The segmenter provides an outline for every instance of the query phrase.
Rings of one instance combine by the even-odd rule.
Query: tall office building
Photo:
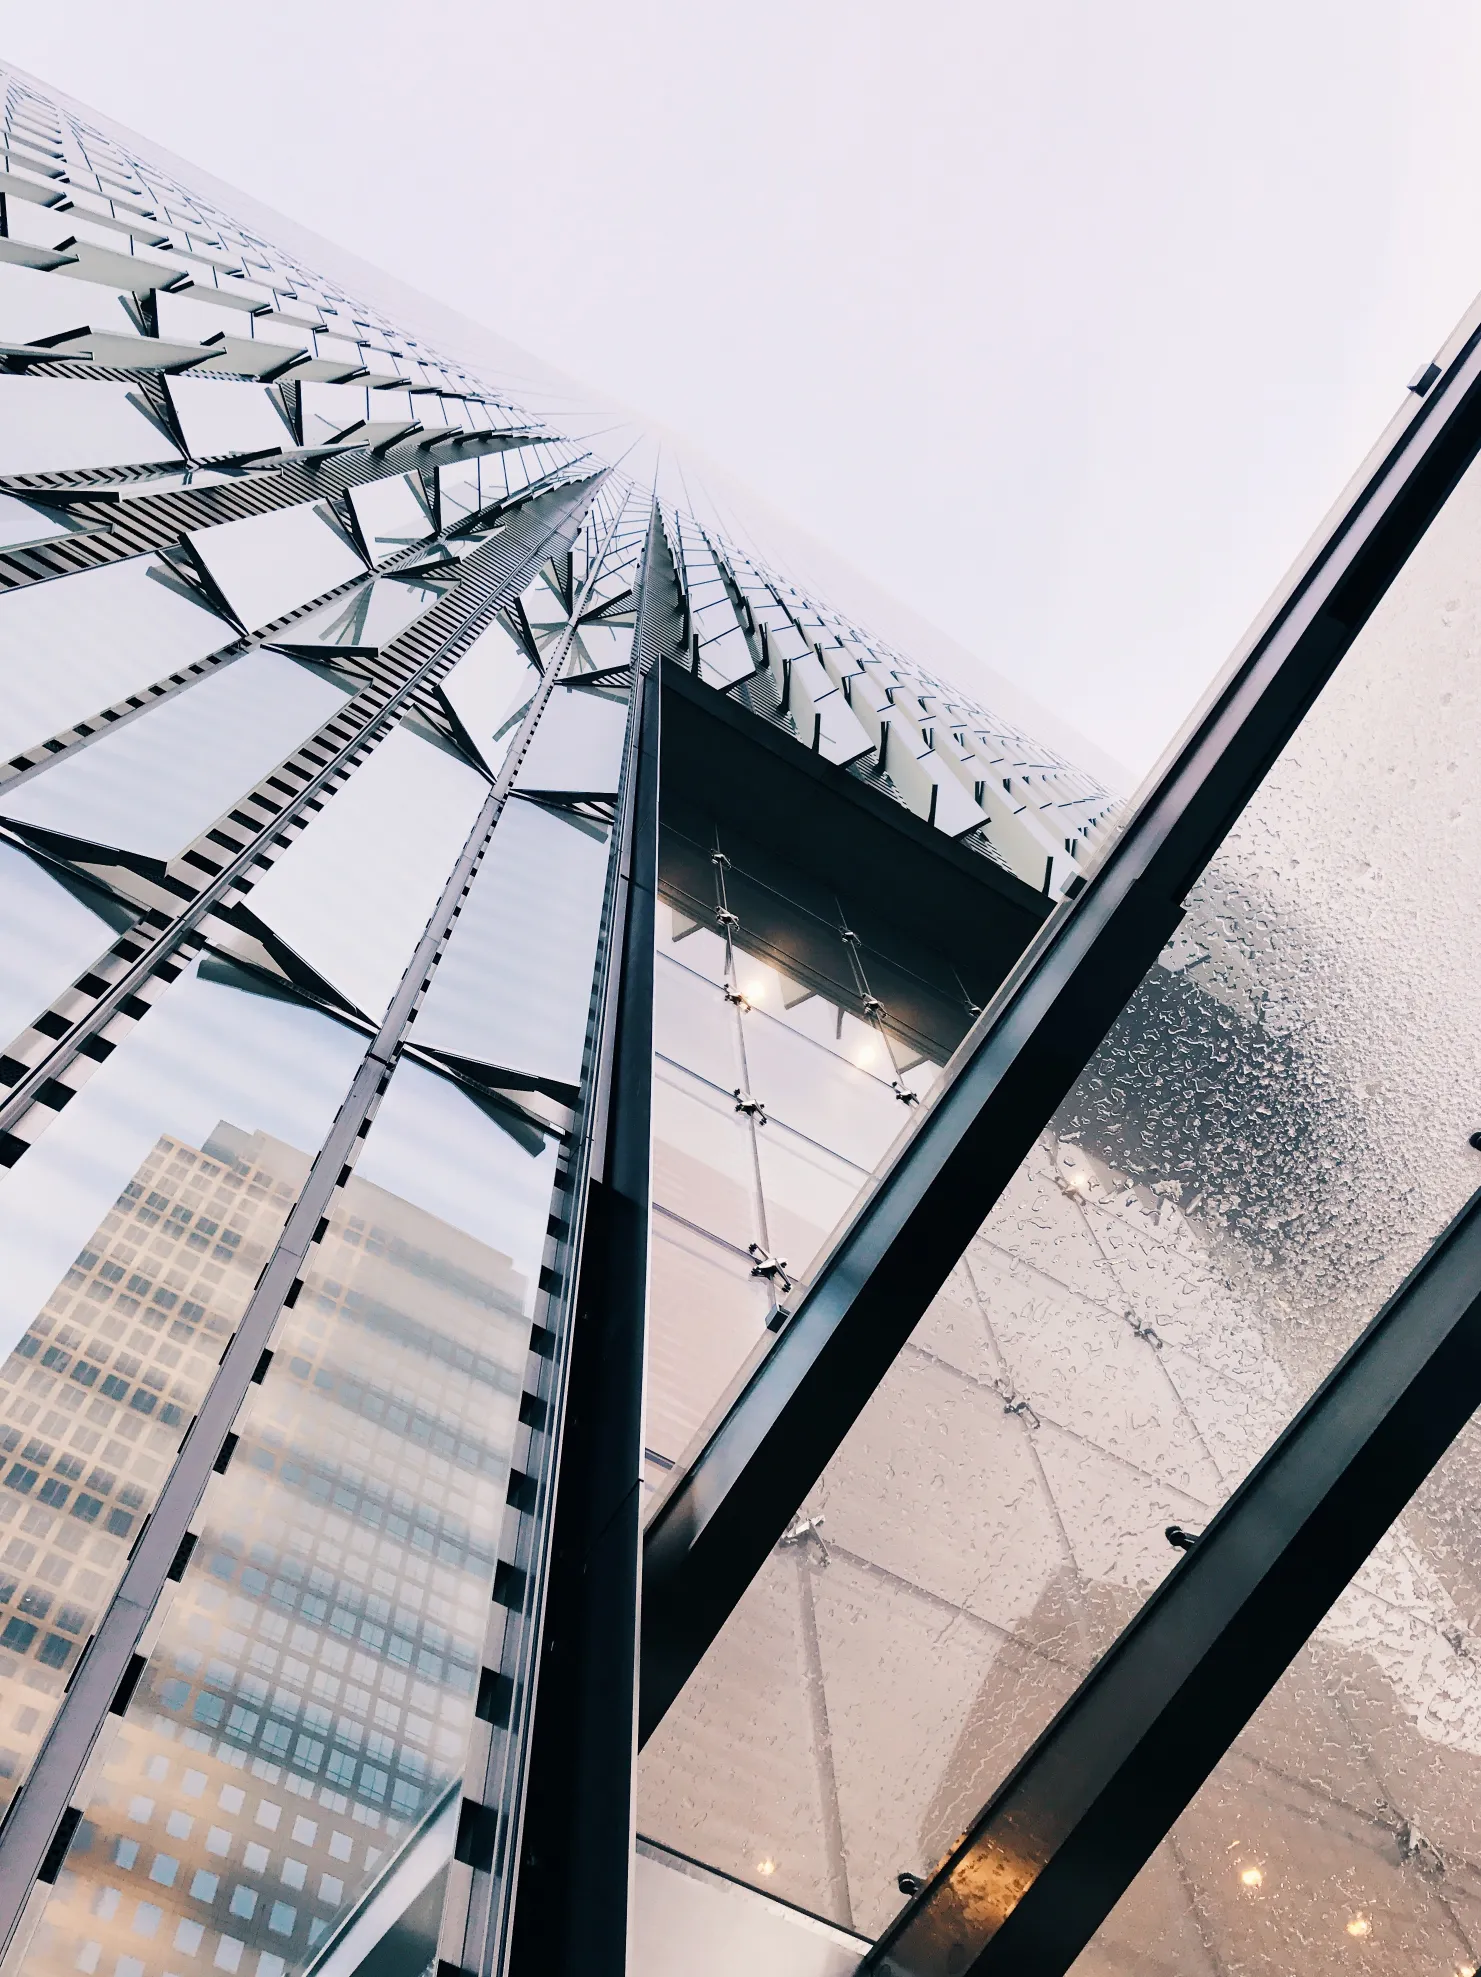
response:
[[[1384,1971],[1472,1977],[1481,1960],[1478,1306],[1476,836],[1478,336],[1464,324],[1136,805],[841,611],[549,404],[279,243],[139,140],[5,72],[0,198],[0,1355],[0,1971],[127,1977],[556,1973],[891,1973]]]

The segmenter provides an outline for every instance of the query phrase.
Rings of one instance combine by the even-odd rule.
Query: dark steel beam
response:
[[[928,1883],[865,1959],[863,1970],[898,1977],[1062,1977],[1305,1641],[1481,1402],[1481,1199],[1472,1199],[1066,1704]]]
[[[624,1977],[633,1835],[638,1589],[641,1535],[653,1027],[654,924],[657,886],[660,677],[654,646],[676,614],[665,579],[666,548],[656,521],[649,530],[634,639],[634,696],[612,919],[611,1020],[603,1024],[593,1092],[593,1149],[572,1332],[508,1965],[514,1977]]]
[[[1446,355],[1439,382],[1410,401],[1149,784],[1141,804],[1075,901],[1054,914],[961,1046],[936,1099],[823,1262],[789,1326],[743,1382],[693,1461],[676,1473],[646,1532],[643,1594],[641,1735],[646,1738],[683,1686],[1013,1173],[1175,928],[1192,886],[1481,445],[1481,326],[1471,324]]]

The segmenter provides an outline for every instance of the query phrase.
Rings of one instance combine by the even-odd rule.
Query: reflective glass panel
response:
[[[612,794],[618,789],[626,731],[627,701],[564,685],[555,690],[542,715],[518,773],[518,786],[529,791],[575,794]]]
[[[175,1968],[302,1970],[342,1916],[377,1886],[458,1786],[471,1725],[556,1163],[557,1144],[522,1130],[516,1139],[461,1089],[403,1061],[306,1275],[304,1290],[275,1333],[273,1366],[252,1397],[231,1466],[207,1490],[203,1535],[106,1763],[32,1955],[38,1972],[104,1969],[148,1938]],[[269,1168],[291,1152],[263,1141],[259,1157]]]
[[[588,661],[592,670],[604,670],[627,664],[631,656],[633,630],[631,626],[604,624],[585,624],[580,627],[574,642],[574,650]]]
[[[516,798],[507,803],[415,1023],[415,1040],[427,1047],[574,1088],[580,1081],[608,861],[609,833],[605,827]]]
[[[303,442],[304,446],[319,446],[331,443],[367,419],[367,393],[363,386],[328,383],[307,380],[299,385]]]
[[[714,1085],[722,1094],[731,1092],[742,1083],[743,1069],[739,1052],[738,1018],[734,1005],[728,1001],[722,984],[708,981],[661,950],[655,962],[655,1046],[662,1056],[681,1064]]]
[[[1246,1971],[1264,1977],[1291,1969],[1324,1977],[1355,1971],[1382,1971],[1392,1977],[1458,1977],[1481,1968],[1481,1598],[1481,1427],[1471,1422],[1308,1642],[1073,1967],[1078,1977],[1106,1977],[1131,1970]]]
[[[179,462],[178,449],[148,413],[139,390],[123,382],[0,375],[0,475],[16,475]]]
[[[365,571],[363,561],[319,506],[306,504],[226,523],[190,535],[187,540],[232,611],[248,630],[268,624]]]
[[[137,558],[14,590],[0,597],[0,754],[12,757],[235,640],[235,630],[155,558]]]
[[[0,1183],[0,1239],[7,1265],[0,1286],[0,1340],[10,1352],[0,1371],[0,1442],[7,1453],[0,1488],[0,1611],[0,1776],[13,1792],[46,1730],[81,1643],[94,1628],[249,1295],[363,1052],[363,1039],[294,1001],[254,993],[250,978],[210,960],[181,977]],[[298,1151],[268,1169],[252,1149],[279,1141]]]
[[[875,1932],[899,1905],[894,1876],[935,1862],[1176,1558],[1165,1527],[1199,1530],[1475,1186],[1481,978],[1476,901],[1481,812],[1473,801],[1481,713],[1474,654],[1480,599],[1481,469],[1471,469],[1189,899],[1189,915],[982,1229],[804,1507],[827,1521],[805,1543],[829,1733],[819,1826],[802,1830],[775,1780],[791,1759],[789,1705],[757,1657],[791,1565],[780,1558],[748,1595],[645,1755],[645,1831],[745,1877],[757,1870],[736,1836],[764,1824],[780,1892]],[[843,1836],[828,1875],[815,1867],[828,1832]],[[1362,1950],[1338,1918],[1348,1956]]]
[[[69,520],[58,510],[49,510],[10,496],[0,496],[0,546],[9,549],[61,538],[74,533],[85,532],[86,525]]]
[[[379,564],[432,534],[432,523],[419,489],[419,478],[411,475],[400,475],[352,487],[348,497],[372,563]]]
[[[175,293],[161,287],[155,291],[155,306],[160,337],[170,340],[199,343],[217,335],[237,341],[248,337],[250,320],[242,311],[207,300],[201,292]]]
[[[554,631],[564,627],[570,616],[563,597],[547,569],[521,594],[521,604],[531,626],[543,631]]]
[[[800,1134],[792,1132],[777,1119],[769,1118],[764,1128],[758,1128],[756,1146],[770,1248],[794,1278],[804,1278],[830,1232],[845,1218],[869,1178],[868,1171]]]
[[[327,678],[275,652],[253,651],[75,753],[0,799],[0,814],[62,835],[163,860],[177,853],[344,704],[344,690]]]
[[[691,1977],[700,1970],[708,1977],[751,1977],[764,1970],[772,1977],[852,1977],[867,1943],[640,1839],[634,1858],[632,1969],[635,1977]]]
[[[480,506],[478,464],[474,461],[437,468],[442,527],[447,529],[477,512]]]
[[[752,1130],[729,1091],[720,1090],[661,1058],[656,1062],[653,1101],[653,1194],[655,1202],[690,1225],[724,1239],[738,1256],[745,1256],[750,1243],[760,1236],[757,1208],[758,1186]]]
[[[713,1237],[659,1207],[653,1218],[645,1425],[649,1487],[661,1486],[664,1474],[682,1457],[714,1402],[767,1333],[765,1327],[773,1305],[764,1282],[752,1274],[750,1257],[738,1246]]]
[[[0,844],[0,948],[6,963],[0,978],[0,1043],[16,1036],[44,1008],[98,958],[116,932],[133,916],[79,881],[65,883],[48,868],[10,844]]]
[[[24,345],[44,337],[59,336],[85,325],[119,334],[137,332],[118,292],[96,284],[62,283],[37,270],[0,262],[0,342]]]
[[[252,915],[373,1020],[383,1015],[488,794],[488,785],[470,766],[401,727],[387,735],[301,836],[254,886],[247,908]]]
[[[398,636],[412,621],[434,605],[446,593],[442,587],[389,577],[374,580],[291,625],[290,635],[277,642],[296,651],[324,649],[327,657],[334,651],[374,654]]]
[[[185,377],[168,377],[166,387],[191,459],[201,460],[290,448],[295,442],[293,434],[270,387],[238,381]]]
[[[438,689],[447,707],[492,774],[498,774],[541,680],[539,671],[501,625],[492,624],[483,631]]]

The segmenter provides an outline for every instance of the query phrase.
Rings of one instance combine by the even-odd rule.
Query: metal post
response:
[[[624,1977],[632,1849],[648,1232],[661,675],[656,658],[677,614],[667,609],[655,563],[665,553],[657,525],[650,527],[634,645],[635,678],[613,926],[613,1015],[598,1066],[592,1167],[575,1311],[509,1962],[516,1977]]]

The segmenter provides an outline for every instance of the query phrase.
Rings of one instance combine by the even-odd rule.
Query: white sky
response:
[[[1453,0],[1250,0],[1236,9],[1154,0],[899,5],[899,0],[675,0],[307,4],[260,0],[246,11],[177,0],[71,0],[6,12],[0,54],[683,435],[727,476],[1139,772],[1170,736],[1481,281],[1481,9]],[[920,656],[992,698],[991,676],[925,640]]]

